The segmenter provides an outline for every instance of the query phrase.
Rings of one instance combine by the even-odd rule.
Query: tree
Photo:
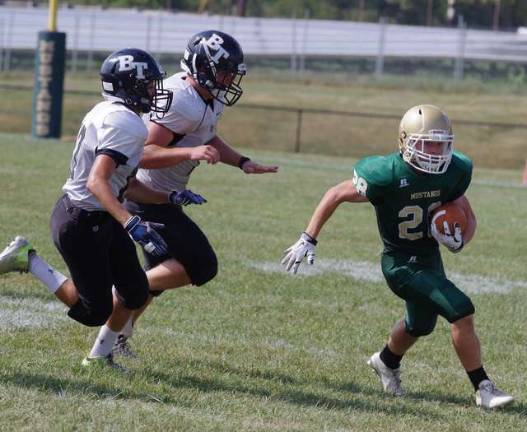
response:
[[[390,22],[403,24],[422,25],[448,25],[457,22],[457,17],[462,15],[470,27],[502,29],[514,29],[519,26],[527,26],[527,0],[69,0],[69,4],[89,4],[110,7],[131,7],[178,10],[193,12],[205,12],[230,15],[231,14],[268,17],[290,17],[294,15],[302,19],[307,11],[311,19],[333,19],[377,22],[381,15],[388,17]],[[454,16],[447,16],[448,5],[454,12]]]

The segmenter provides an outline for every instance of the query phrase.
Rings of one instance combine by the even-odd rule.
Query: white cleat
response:
[[[479,384],[479,388],[476,393],[476,405],[488,409],[492,409],[501,407],[511,403],[514,399],[512,396],[508,395],[502,391],[497,388],[492,381],[488,380],[484,380]]]
[[[397,397],[402,396],[406,393],[401,386],[400,369],[392,369],[386,366],[383,362],[380,357],[380,352],[375,352],[370,358],[367,363],[375,372],[379,377],[381,381],[383,388],[385,392]]]
[[[24,238],[18,235],[0,254],[0,274],[16,271],[23,272],[27,272],[29,267],[29,256],[34,250],[28,241]]]

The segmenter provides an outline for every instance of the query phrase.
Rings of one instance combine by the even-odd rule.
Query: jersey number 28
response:
[[[423,223],[424,210],[421,206],[415,205],[410,206],[406,206],[398,212],[399,218],[406,219],[398,224],[399,238],[414,241],[423,238],[424,235],[430,236],[429,226],[425,227],[425,230],[417,228]],[[427,215],[431,214],[435,208],[436,208],[442,204],[439,202],[432,202],[427,209]]]

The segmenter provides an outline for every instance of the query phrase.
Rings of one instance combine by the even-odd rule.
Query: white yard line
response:
[[[309,277],[319,275],[326,273],[338,273],[352,278],[361,281],[377,283],[384,283],[384,278],[380,268],[380,264],[364,261],[319,259],[312,267],[304,263],[300,268],[297,277]],[[527,288],[527,281],[513,281],[497,276],[492,277],[473,274],[465,274],[454,272],[447,272],[447,275],[459,288],[468,293],[474,294],[495,293],[505,294],[516,288]],[[282,266],[276,262],[248,262],[248,266],[267,273],[282,273],[286,274]]]
[[[66,320],[66,316],[64,312],[64,306],[57,302],[46,302],[33,298],[16,298],[4,296],[0,296],[0,329],[8,330],[30,328],[48,328]]]

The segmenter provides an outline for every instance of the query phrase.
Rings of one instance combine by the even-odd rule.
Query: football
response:
[[[437,231],[443,234],[445,233],[445,226],[448,225],[449,231],[452,235],[454,232],[454,228],[455,224],[459,224],[462,233],[464,232],[466,227],[467,221],[466,215],[461,207],[451,202],[442,205],[434,210],[432,214],[432,223],[436,224]]]

